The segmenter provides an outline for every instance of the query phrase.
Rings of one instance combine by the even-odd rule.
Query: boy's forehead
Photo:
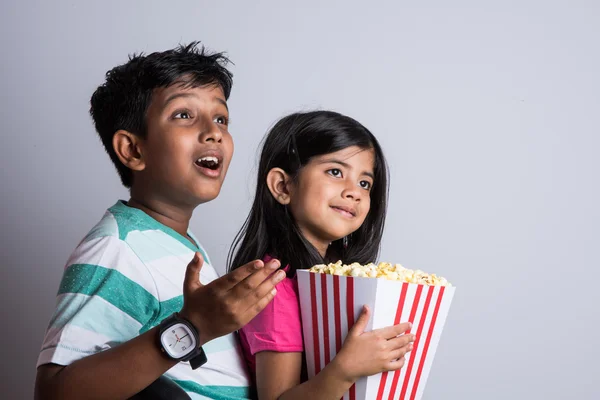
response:
[[[192,86],[187,82],[176,82],[168,86],[154,89],[152,96],[152,104],[161,108],[165,108],[172,100],[182,97],[193,97],[200,98],[216,102],[222,103],[227,107],[225,96],[223,90],[220,85],[216,84],[197,86]]]

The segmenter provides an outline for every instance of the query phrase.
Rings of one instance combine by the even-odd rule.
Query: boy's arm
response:
[[[127,399],[142,390],[177,363],[162,354],[157,343],[157,327],[119,346],[81,359],[67,366],[62,366],[54,364],[46,364],[39,367],[37,371],[35,390],[35,399]]]
[[[126,399],[141,391],[174,365],[176,361],[171,360],[162,354],[158,344],[158,328],[156,327],[147,332],[114,348],[80,359],[67,366],[46,363],[38,368],[35,387],[35,400],[64,399]],[[270,302],[276,293],[275,286],[285,275],[284,273],[272,274],[279,266],[278,260],[273,260],[265,265],[262,261],[254,261],[206,285],[199,283],[199,272],[203,263],[201,255],[197,253],[187,268],[184,286],[184,306],[180,314],[188,319],[199,329],[201,346],[211,340],[237,330],[248,322]]]

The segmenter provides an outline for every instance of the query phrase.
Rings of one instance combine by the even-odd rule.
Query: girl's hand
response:
[[[415,336],[411,334],[402,334],[411,328],[411,324],[407,322],[369,332],[364,332],[370,317],[370,309],[365,305],[361,314],[356,322],[349,332],[340,351],[332,362],[337,364],[338,371],[342,374],[342,378],[348,381],[354,382],[360,377],[373,375],[381,372],[397,370],[403,366],[405,361],[404,355],[412,349]]]

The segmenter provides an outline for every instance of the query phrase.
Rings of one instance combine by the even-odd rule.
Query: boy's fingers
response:
[[[214,285],[219,287],[220,290],[227,291],[233,288],[240,282],[244,280],[249,276],[263,269],[264,263],[260,260],[255,260],[244,265],[222,276],[213,282]]]
[[[355,336],[361,335],[365,330],[370,317],[370,310],[368,306],[364,305],[360,315],[356,322],[350,330],[349,334]]]
[[[250,321],[266,307],[273,299],[276,295],[277,291],[276,288],[273,288],[263,297],[257,302],[252,305],[247,311],[245,316],[247,321]]]
[[[267,279],[256,288],[252,292],[247,295],[246,300],[249,309],[256,306],[258,304],[274,290],[276,291],[275,287],[279,283],[286,277],[285,271],[277,271],[273,276]],[[264,305],[268,304],[268,302]]]
[[[263,283],[270,282],[268,279],[280,266],[280,262],[274,259],[268,262],[261,268],[255,271],[243,280],[237,283],[234,287],[230,288],[231,294],[235,297],[242,299],[245,299],[255,293],[257,288],[261,286]],[[261,296],[256,296],[260,298]]]
[[[395,337],[403,334],[411,329],[412,325],[410,322],[407,322],[396,325],[383,328],[377,330],[378,334],[382,335],[385,339],[391,339]]]
[[[197,288],[202,286],[199,279],[199,274],[204,262],[202,255],[198,252],[196,252],[193,259],[188,265],[186,269],[184,281],[184,289],[191,290],[197,289]]]

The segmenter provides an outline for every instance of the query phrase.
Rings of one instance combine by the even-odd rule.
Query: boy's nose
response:
[[[214,122],[206,125],[203,132],[200,137],[200,142],[213,142],[220,143],[222,140],[222,133],[218,125]]]

